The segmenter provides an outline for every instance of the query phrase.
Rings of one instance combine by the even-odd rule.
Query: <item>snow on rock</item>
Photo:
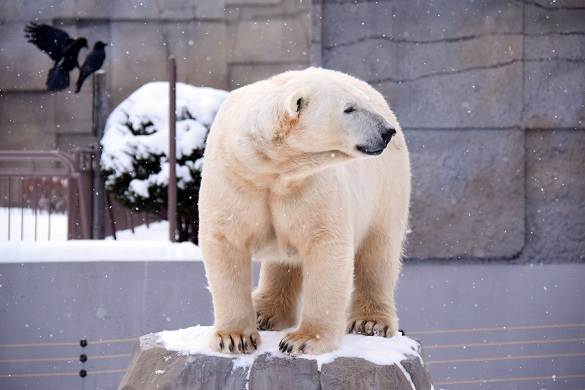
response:
[[[401,390],[405,389],[426,390],[433,389],[431,378],[422,358],[422,350],[418,342],[399,334],[389,339],[359,335],[344,335],[341,348],[334,352],[322,355],[291,357],[278,352],[278,344],[286,332],[260,332],[262,343],[254,354],[242,355],[221,354],[211,351],[207,344],[212,327],[197,326],[190,328],[141,336],[136,345],[128,368],[119,388],[125,390],[138,388],[201,389],[274,389],[367,390],[390,389]]]
[[[398,334],[391,338],[371,337],[360,335],[345,335],[340,349],[330,353],[319,355],[302,355],[297,358],[316,360],[320,371],[323,364],[331,363],[336,359],[341,357],[358,358],[366,360],[379,365],[399,364],[408,355],[418,355],[416,351],[418,343],[412,339]],[[176,352],[182,355],[190,355],[201,354],[224,357],[231,356],[212,351],[208,345],[208,337],[212,328],[207,326],[198,326],[174,331],[163,331],[156,334],[157,339],[167,350]],[[251,366],[258,355],[267,353],[277,356],[284,356],[278,349],[279,342],[291,329],[283,331],[260,331],[261,345],[253,354],[235,355],[234,367],[245,366]]]

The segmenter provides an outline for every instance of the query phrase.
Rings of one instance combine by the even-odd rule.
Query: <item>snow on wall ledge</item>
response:
[[[430,375],[424,364],[422,348],[418,342],[406,336],[398,335],[389,339],[357,335],[346,335],[339,350],[329,354],[293,358],[278,352],[278,344],[285,332],[261,332],[262,344],[254,354],[233,356],[212,352],[207,345],[207,337],[212,328],[198,326],[192,328],[161,332],[140,337],[135,346],[131,361],[119,389],[126,390],[153,388],[176,389],[247,389],[251,390],[266,389],[333,389],[337,390],[362,389],[405,389],[428,390],[433,388]]]
[[[190,242],[172,243],[167,239],[169,233],[168,222],[162,221],[136,227],[134,231],[126,230],[117,232],[118,241],[108,237],[104,240],[73,240],[67,241],[67,221],[64,215],[56,214],[52,216],[50,241],[46,241],[46,235],[39,235],[39,239],[44,241],[33,241],[35,224],[29,215],[24,224],[27,230],[23,241],[1,241],[7,234],[6,227],[0,222],[0,263],[76,262],[113,261],[129,262],[136,261],[202,261],[202,256],[199,247]],[[5,209],[0,208],[0,218]]]
[[[163,241],[115,241],[93,240],[73,240],[62,242],[55,241],[39,242],[6,242],[0,243],[0,263],[25,263],[48,262],[76,262],[109,261],[194,261],[202,259],[199,247],[190,242],[174,243]]]

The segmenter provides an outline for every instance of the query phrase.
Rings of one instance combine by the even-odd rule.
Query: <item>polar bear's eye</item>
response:
[[[355,110],[355,108],[351,106],[351,107],[346,108],[344,111],[344,113],[349,114],[354,112]]]

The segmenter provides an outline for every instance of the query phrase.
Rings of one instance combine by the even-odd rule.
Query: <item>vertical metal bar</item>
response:
[[[81,168],[79,178],[77,181],[77,192],[79,199],[80,212],[82,213],[81,224],[82,239],[92,239],[92,233],[91,217],[92,207],[92,194],[87,195],[87,189],[92,189],[92,173],[93,153],[89,153],[81,152],[80,155]]]
[[[39,180],[36,176],[32,178],[33,188],[33,199],[34,221],[34,241],[37,241],[38,237],[38,186]]]
[[[116,231],[116,226],[114,218],[113,208],[112,203],[110,199],[110,194],[105,194],[105,197],[106,209],[108,213],[110,225],[111,234],[114,240],[117,240]]]
[[[21,241],[24,241],[24,196],[21,196]],[[24,194],[24,177],[21,177],[21,193]]]
[[[76,208],[74,207],[76,198],[74,190],[73,182],[74,180],[71,175],[67,177],[66,207],[67,217],[67,240],[70,240],[74,238],[74,224],[75,218],[74,220],[75,212]],[[77,156],[75,156],[77,162]]]
[[[48,204],[49,209],[47,212],[47,221],[48,219],[47,226],[47,241],[51,241],[51,201],[49,198],[49,206]]]
[[[103,136],[106,117],[105,75],[104,70],[98,70],[93,75],[93,99],[92,122],[92,131],[95,141],[93,159],[93,178],[92,233],[92,239],[105,239],[105,196],[104,181],[100,171],[101,149],[102,148],[100,142]]]
[[[8,227],[8,241],[10,241],[11,235],[11,178],[9,175],[8,180]]]
[[[171,242],[176,242],[177,205],[176,150],[176,62],[174,56],[169,56],[168,60],[169,82],[169,154],[168,158],[169,164],[168,202],[167,218],[169,223],[169,238]]]
[[[47,193],[48,198],[47,201],[47,241],[51,241],[51,210],[53,207],[53,186],[55,189],[59,188],[57,183],[59,182],[55,181],[55,177],[51,177],[50,179],[49,177],[49,189]]]
[[[92,177],[92,151],[79,150],[74,153],[74,171],[76,172],[68,177],[68,198],[69,224],[69,239],[92,239],[91,210],[91,205],[93,197],[91,191],[93,190]]]
[[[130,228],[132,234],[136,234],[135,233],[134,226],[135,228],[134,219],[134,215],[133,211],[127,211],[127,222]]]

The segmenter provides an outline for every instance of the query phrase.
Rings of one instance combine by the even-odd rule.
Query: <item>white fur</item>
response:
[[[215,310],[215,322],[210,344],[213,350],[228,352],[249,352],[260,342],[257,328],[278,330],[297,325],[297,329],[284,337],[280,349],[291,354],[328,352],[339,347],[342,336],[346,331],[392,337],[396,331],[397,319],[394,303],[394,289],[399,274],[401,250],[407,224],[410,189],[410,172],[407,148],[398,122],[382,96],[366,83],[339,72],[310,68],[303,71],[291,71],[233,91],[224,102],[214,122],[207,141],[199,204],[200,216],[200,242]],[[360,144],[374,150],[380,142],[381,129],[394,127],[396,134],[380,156],[370,157],[355,148]],[[251,257],[263,261],[258,289],[251,295],[252,282]],[[303,305],[297,324],[298,301]],[[349,319],[344,313],[349,304]]]

